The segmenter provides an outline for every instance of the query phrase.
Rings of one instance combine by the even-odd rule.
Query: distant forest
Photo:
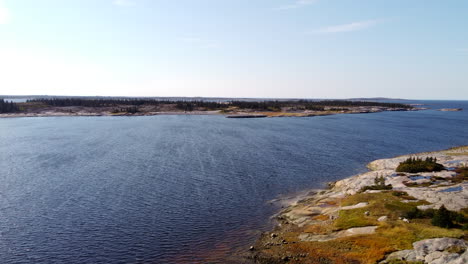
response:
[[[202,108],[208,110],[222,110],[231,107],[236,107],[240,109],[250,109],[260,111],[278,111],[285,107],[291,107],[303,110],[310,110],[323,111],[325,106],[337,108],[344,107],[373,106],[395,108],[412,108],[412,106],[396,103],[390,103],[363,101],[329,100],[318,101],[306,100],[290,100],[280,101],[276,100],[266,101],[229,101],[225,102],[203,101],[165,100],[149,99],[100,99],[73,98],[46,98],[42,99],[36,99],[28,100],[28,102],[42,103],[51,106],[61,107],[72,106],[95,107],[116,107],[124,105],[126,106],[161,105],[173,104],[180,110],[189,111]]]
[[[12,102],[5,101],[4,99],[0,99],[0,113],[7,113],[19,111],[19,109],[16,103]]]

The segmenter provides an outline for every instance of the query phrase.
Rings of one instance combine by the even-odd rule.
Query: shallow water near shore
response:
[[[366,171],[365,165],[372,160],[410,153],[436,150],[468,144],[468,101],[426,101],[430,108],[465,108],[460,112],[443,112],[431,110],[412,112],[391,112],[299,118],[231,119],[218,116],[83,117],[13,118],[0,120],[0,259],[5,263],[222,263],[239,250],[245,250],[257,238],[260,231],[270,228],[269,219],[279,208],[272,200],[285,195],[322,187],[325,182],[337,180]]]

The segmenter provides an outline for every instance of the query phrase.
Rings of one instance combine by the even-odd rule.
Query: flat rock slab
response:
[[[359,203],[355,205],[350,206],[346,206],[339,208],[342,210],[349,210],[361,208],[368,206],[368,203],[366,202],[363,202]]]
[[[319,235],[307,234],[307,233],[299,235],[299,239],[303,241],[312,241],[321,242],[333,240],[338,238],[347,237],[358,235],[366,235],[375,233],[375,230],[379,227],[377,226],[365,226],[367,227],[362,227],[352,228],[345,230],[325,235]]]
[[[414,250],[404,250],[391,253],[384,261],[380,262],[381,264],[392,263],[393,260],[418,261],[422,261],[429,264],[463,264],[468,263],[468,259],[467,242],[461,239],[449,238],[437,238],[435,239],[429,239],[423,240],[413,243]],[[454,253],[447,249],[455,247],[465,250],[461,253]]]

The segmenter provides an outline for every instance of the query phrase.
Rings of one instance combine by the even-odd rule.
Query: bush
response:
[[[415,207],[403,214],[404,217],[410,219],[431,219],[432,225],[445,228],[460,228],[465,230],[468,226],[468,219],[463,213],[459,213],[454,211],[450,211],[443,206],[442,206],[437,210],[433,209],[421,210]]]
[[[412,219],[417,219],[415,218],[424,219],[429,219],[434,217],[435,211],[434,209],[421,210],[416,207],[414,207],[404,215],[405,218]]]
[[[408,193],[403,191],[393,191],[392,194],[394,196],[401,197],[408,196]]]
[[[458,174],[454,177],[453,176],[452,182],[458,183],[461,182],[468,180],[468,167],[461,167],[459,168],[458,168],[454,171]]]
[[[432,217],[431,223],[435,226],[437,226],[445,228],[449,228],[453,227],[452,215],[450,211],[445,208],[445,206],[441,206],[434,214],[433,219]]]
[[[437,158],[428,157],[424,160],[420,158],[415,158],[411,157],[406,160],[405,161],[400,163],[396,170],[396,172],[405,172],[412,173],[425,172],[440,171],[444,169],[444,165],[437,163]]]
[[[390,190],[393,188],[392,185],[385,185],[385,178],[382,176],[378,177],[377,176],[374,180],[375,185],[370,186],[366,186],[362,188],[361,188],[360,192],[364,192],[367,190]]]

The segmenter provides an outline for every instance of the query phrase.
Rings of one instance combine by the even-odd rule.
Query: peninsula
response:
[[[369,264],[373,263],[402,264],[455,264],[468,263],[467,237],[468,231],[468,145],[437,152],[423,153],[373,161],[367,166],[371,171],[332,183],[329,189],[314,192],[308,197],[288,207],[276,217],[278,224],[274,230],[263,234],[251,248],[251,259],[256,263],[316,263],[320,264],[337,263],[358,263]]]
[[[299,117],[354,113],[372,113],[386,111],[413,111],[422,109],[406,104],[385,102],[341,100],[212,100],[153,99],[145,98],[119,98],[69,97],[62,97],[52,98],[51,97],[30,99],[25,102],[14,103],[0,98],[0,117],[26,117],[49,116],[136,116],[159,115],[212,115],[217,114],[232,118],[286,117],[293,116]]]

